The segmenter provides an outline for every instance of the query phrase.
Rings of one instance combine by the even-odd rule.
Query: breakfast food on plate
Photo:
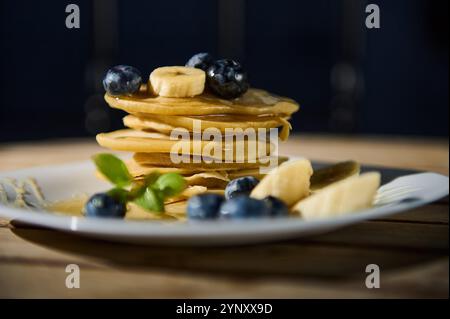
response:
[[[156,69],[150,74],[149,85],[149,91],[159,96],[180,98],[185,97],[192,97],[203,93],[205,84],[205,75],[204,71],[194,68],[178,66],[174,66],[170,67],[161,67]]]
[[[308,196],[310,192],[310,179],[313,173],[313,170],[310,161],[306,160],[298,160],[284,163],[270,172],[253,190],[250,196],[255,198],[262,199],[268,196],[274,196],[284,201],[288,205],[290,206],[299,200]]]
[[[380,185],[380,174],[376,172],[371,172],[339,181],[324,188],[320,191],[300,201],[293,207],[293,211],[298,212],[305,219],[318,219],[337,216],[350,212],[361,210],[372,206],[377,190]]]
[[[310,180],[311,184],[310,186],[311,192],[315,192],[331,184],[347,178],[353,176],[360,174],[360,165],[354,161],[344,161],[346,162],[341,162],[334,165],[324,167],[320,169],[315,170]]]
[[[278,140],[287,140],[291,128],[289,120],[299,107],[294,100],[250,87],[245,70],[240,63],[229,59],[215,60],[209,53],[199,53],[190,58],[184,66],[166,66],[157,68],[150,73],[146,83],[137,68],[122,65],[111,68],[107,73],[103,82],[106,91],[105,100],[109,106],[126,112],[122,122],[128,128],[96,135],[99,145],[112,150],[129,152],[133,157],[124,161],[110,154],[99,154],[94,157],[99,177],[109,180],[114,186],[109,192],[92,195],[84,207],[84,214],[89,217],[120,217],[136,219],[162,218],[203,220],[298,216],[309,219],[333,216],[367,207],[371,204],[379,182],[379,175],[374,173],[358,177],[360,166],[352,160],[314,171],[308,159],[291,160],[277,154]]]
[[[223,98],[228,99],[236,98],[247,92],[249,86],[246,74],[241,65],[233,60],[223,59],[214,62],[206,71],[208,76],[207,78],[209,87],[214,93]]]
[[[142,79],[141,74],[136,68],[129,66],[122,65],[118,65],[110,69],[107,73],[103,81],[103,85],[106,91],[108,91],[111,96],[116,96],[127,95],[135,93],[140,89],[142,83]]]
[[[258,179],[253,176],[243,176],[245,177],[241,177],[234,179],[228,183],[225,189],[225,195],[226,199],[230,199],[237,196],[244,195],[245,195],[249,196],[251,191],[258,185],[259,181]]]

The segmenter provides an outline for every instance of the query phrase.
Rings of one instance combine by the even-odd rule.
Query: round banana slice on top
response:
[[[183,97],[192,97],[203,93],[205,84],[205,72],[199,69],[180,66],[168,66],[166,67],[161,67],[154,70],[150,75],[149,80],[152,92],[160,96],[180,98]]]

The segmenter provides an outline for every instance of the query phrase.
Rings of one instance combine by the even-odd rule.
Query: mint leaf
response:
[[[114,155],[105,153],[97,154],[98,155],[93,156],[93,160],[98,169],[110,182],[114,184],[118,187],[123,187],[127,186],[131,183],[133,179],[126,166],[124,162]]]
[[[107,192],[107,194],[124,204],[126,204],[129,199],[129,191],[126,190],[121,188],[114,188]]]
[[[139,181],[140,182],[134,182],[132,183],[128,198],[131,201],[143,195],[146,189],[147,185]]]
[[[153,172],[146,176],[145,176],[144,180],[144,184],[148,186],[149,186],[155,183],[156,181],[161,175],[159,172]]]
[[[152,189],[150,186],[146,188],[144,193],[140,196],[136,198],[133,202],[146,210],[154,212],[164,212],[164,202],[162,194],[157,190]]]
[[[168,173],[160,176],[156,181],[153,187],[158,190],[162,192],[165,197],[169,197],[174,196],[182,192],[186,188],[187,184],[184,178],[180,175],[176,173]]]

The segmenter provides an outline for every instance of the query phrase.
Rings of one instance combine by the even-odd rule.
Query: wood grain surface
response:
[[[448,198],[430,205],[380,220],[368,221],[324,235],[260,245],[250,245],[221,248],[189,248],[129,245],[96,241],[50,230],[0,221],[0,297],[63,298],[99,298],[103,297],[120,298],[384,298],[448,298],[449,280],[448,239]],[[313,160],[333,162],[348,159],[354,159],[364,164],[432,171],[448,175],[448,141],[418,139],[369,137],[363,138],[306,135],[292,137],[289,142],[280,145],[280,153],[307,157]],[[92,139],[84,140],[58,140],[0,145],[0,171],[39,165],[50,165],[86,159],[101,150]],[[365,267],[369,264],[378,264],[381,270],[381,288],[368,290],[365,285]],[[65,285],[66,276],[65,267],[73,262],[81,268],[81,288],[68,290]]]

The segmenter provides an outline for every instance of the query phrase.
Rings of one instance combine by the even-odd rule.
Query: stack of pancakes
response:
[[[225,100],[206,92],[198,96],[186,98],[172,98],[152,95],[144,83],[138,93],[131,96],[115,96],[105,95],[106,102],[113,108],[124,110],[128,115],[124,117],[123,121],[127,129],[97,135],[97,141],[101,146],[115,150],[131,152],[135,155],[127,164],[129,171],[136,180],[142,179],[147,175],[156,171],[160,173],[175,172],[184,176],[189,186],[181,196],[187,197],[207,191],[221,193],[229,181],[235,178],[245,176],[252,176],[261,179],[260,167],[267,164],[269,158],[273,158],[273,145],[268,141],[263,154],[258,146],[258,152],[252,152],[247,140],[239,141],[235,139],[227,140],[225,136],[226,129],[261,129],[279,128],[279,138],[284,141],[288,138],[290,127],[289,120],[291,115],[298,110],[298,104],[290,99],[272,95],[265,91],[251,88],[241,97],[231,100]],[[205,157],[205,147],[211,148],[211,143],[219,144],[223,156],[227,156],[227,152],[234,151],[239,146],[245,149],[244,158],[233,155],[232,161],[225,162],[223,157],[219,160],[215,153],[209,157]],[[201,134],[194,134],[200,122],[202,131],[209,129],[222,133],[223,138],[219,141],[202,140]],[[174,153],[186,160],[177,163],[172,160]],[[183,133],[187,133],[190,137],[188,141],[181,139]],[[275,156],[279,164],[288,158]]]

